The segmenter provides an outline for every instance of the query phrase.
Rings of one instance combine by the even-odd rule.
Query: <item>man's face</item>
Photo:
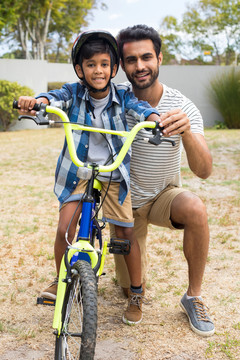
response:
[[[158,79],[159,69],[162,60],[162,56],[161,52],[158,58],[157,58],[152,41],[150,40],[143,40],[125,43],[123,47],[123,58],[124,60],[122,64],[123,69],[125,72],[128,79],[132,84],[134,89],[145,89],[149,87]]]

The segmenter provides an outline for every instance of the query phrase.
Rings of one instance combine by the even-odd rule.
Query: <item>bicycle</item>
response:
[[[100,207],[101,183],[95,178],[98,172],[112,172],[121,164],[137,133],[144,128],[152,129],[153,136],[144,140],[158,146],[163,141],[176,145],[173,140],[162,138],[162,130],[157,123],[147,121],[136,124],[130,132],[101,129],[82,125],[75,123],[70,123],[67,114],[58,108],[43,104],[35,104],[36,116],[23,115],[19,116],[19,120],[26,118],[34,121],[38,125],[49,125],[58,121],[47,120],[48,113],[58,115],[61,119],[64,129],[71,159],[79,170],[79,177],[87,180],[87,187],[82,199],[82,211],[79,223],[79,228],[75,244],[69,243],[61,262],[56,301],[42,298],[37,299],[37,304],[50,305],[55,305],[53,323],[52,327],[56,336],[55,349],[55,359],[71,359],[90,360],[94,359],[97,331],[97,289],[98,279],[103,273],[104,262],[108,247],[110,253],[126,255],[130,253],[130,241],[123,239],[111,239],[109,244],[106,240],[102,245],[102,231],[106,224],[98,216]],[[82,163],[77,156],[72,134],[73,130],[100,132],[104,134],[112,134],[125,137],[125,142],[113,163],[109,165],[100,165],[93,163]],[[13,108],[18,108],[17,100],[13,102]],[[97,239],[99,243],[99,248],[94,247]]]

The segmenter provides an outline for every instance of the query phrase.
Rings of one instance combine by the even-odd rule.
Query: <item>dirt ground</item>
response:
[[[144,319],[140,325],[130,327],[122,323],[121,319],[126,301],[115,281],[114,266],[112,255],[107,256],[105,268],[106,275],[99,280],[99,314],[97,346],[95,360],[138,360],[167,360],[240,359],[240,262],[239,205],[240,175],[239,171],[240,159],[240,131],[218,130],[206,130],[206,137],[213,156],[213,174],[206,180],[200,180],[192,175],[183,156],[182,177],[184,187],[199,194],[207,206],[211,237],[209,254],[204,278],[202,297],[209,307],[209,312],[215,324],[216,332],[212,337],[202,338],[191,331],[187,318],[179,306],[179,302],[187,287],[188,282],[186,262],[182,250],[182,231],[171,231],[150,226],[148,240],[149,263],[146,295],[152,304],[143,306]],[[64,135],[62,129],[45,129],[0,133],[0,184],[1,188],[0,207],[0,277],[0,360],[54,359],[54,338],[52,327],[53,307],[36,306],[36,299],[39,293],[55,276],[53,249],[58,213],[58,204],[53,192],[54,172],[58,155],[62,145]],[[108,236],[107,229],[104,236]]]

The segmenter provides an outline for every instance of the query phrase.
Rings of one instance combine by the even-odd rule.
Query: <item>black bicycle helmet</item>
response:
[[[75,65],[76,66],[79,54],[84,43],[91,40],[95,40],[102,39],[106,41],[110,44],[111,48],[112,49],[116,60],[117,68],[118,70],[119,64],[119,58],[118,47],[116,39],[114,38],[112,34],[107,31],[101,30],[88,30],[90,31],[86,31],[79,34],[73,44],[71,58],[72,56],[72,62],[75,69]]]
[[[101,30],[88,30],[90,31],[86,31],[79,34],[73,44],[71,56],[74,69],[77,74],[75,67],[78,63],[79,59],[79,55],[81,51],[82,46],[87,42],[93,40],[101,40],[99,39],[106,41],[110,46],[111,52],[112,50],[111,63],[111,79],[112,77],[113,66],[116,64],[117,66],[117,71],[119,67],[119,58],[118,47],[116,39],[114,38],[112,34],[107,31]],[[100,91],[105,91],[106,89],[109,85],[109,82],[107,85],[104,89],[100,89],[98,90],[91,87],[87,83],[84,77],[83,79],[80,79],[91,89],[89,90],[97,92]],[[82,68],[82,64],[78,64],[81,66]]]

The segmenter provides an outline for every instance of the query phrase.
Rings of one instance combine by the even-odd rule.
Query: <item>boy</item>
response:
[[[116,75],[119,64],[118,48],[115,38],[109,33],[105,31],[88,31],[79,35],[73,44],[72,53],[72,61],[75,71],[81,82],[66,84],[59,90],[54,90],[47,93],[41,93],[36,99],[27,97],[19,97],[19,113],[25,113],[36,114],[32,109],[35,103],[44,103],[60,107],[67,112],[71,122],[76,122],[101,128],[108,128],[119,130],[128,130],[125,114],[125,110],[140,120],[160,121],[158,112],[145,102],[139,102],[130,91],[128,87],[114,85],[110,80]],[[131,240],[131,252],[125,258],[131,281],[130,296],[135,301],[130,301],[128,308],[124,315],[125,323],[139,323],[142,319],[141,306],[142,302],[141,267],[140,249],[137,240],[134,235],[131,199],[129,189],[130,155],[128,152],[119,168],[113,172],[111,184],[106,198],[103,204],[103,215],[106,220],[114,225],[117,237]],[[57,276],[59,273],[60,263],[66,248],[65,233],[83,191],[83,182],[77,176],[77,167],[71,162],[65,140],[63,149],[58,160],[55,177],[55,186],[54,190],[60,203],[59,221],[54,248]],[[81,161],[94,162],[102,165],[113,152],[114,154],[122,147],[123,141],[119,136],[109,136],[106,142],[101,134],[74,131],[74,139],[77,153]],[[58,277],[41,295],[46,298],[56,299]],[[69,229],[69,242],[73,241],[81,209],[78,208]],[[105,173],[105,177],[100,173],[98,179],[102,181],[103,194],[106,190],[110,174]]]

